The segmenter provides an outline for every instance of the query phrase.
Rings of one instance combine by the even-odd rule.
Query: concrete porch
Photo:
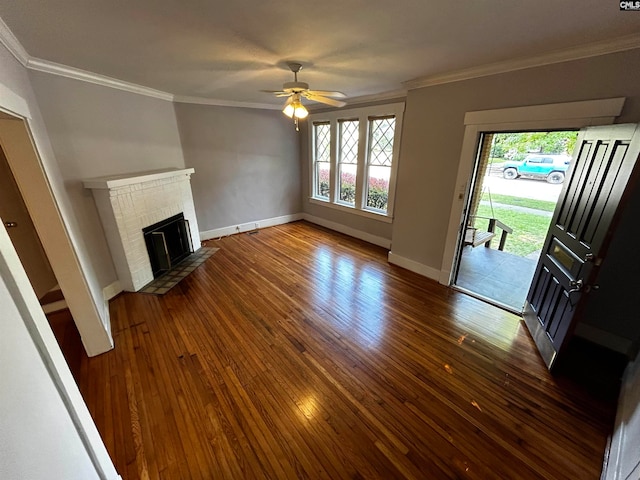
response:
[[[455,285],[463,289],[489,299],[508,308],[517,312],[521,312],[528,291],[531,283],[537,262],[537,256],[522,257],[491,248],[465,246],[462,252],[458,274]]]

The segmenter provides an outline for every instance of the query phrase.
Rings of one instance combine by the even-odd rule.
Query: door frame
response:
[[[38,142],[32,127],[33,118],[27,101],[0,82],[0,141],[9,165],[55,275],[81,336],[84,347],[89,356],[94,356],[112,349],[113,345],[109,322],[108,303],[104,300],[104,305],[100,305],[84,272],[74,240],[64,220],[53,191],[54,186],[50,182],[38,148]],[[46,133],[37,136],[47,142]]]
[[[468,203],[482,133],[487,132],[496,133],[514,131],[555,130],[572,130],[590,126],[613,124],[616,118],[621,113],[626,97],[592,100],[584,101],[467,112],[464,119],[465,129],[449,221],[439,280],[441,284],[448,286],[452,284],[457,265],[457,252],[463,238],[462,225],[465,215],[465,207]]]

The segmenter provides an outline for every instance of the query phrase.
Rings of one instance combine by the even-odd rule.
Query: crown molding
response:
[[[361,96],[349,98],[347,101],[348,105],[355,105],[359,104],[390,100],[395,99],[403,98],[407,96],[407,89],[405,88],[396,90]]]
[[[168,101],[173,101],[174,96],[172,94],[102,75],[49,61],[31,57],[26,64],[27,68],[33,70],[53,74],[94,84],[138,94]]]
[[[0,16],[0,42],[23,66],[26,66],[30,56]]]
[[[614,39],[588,44],[529,57],[498,62],[441,74],[421,77],[404,82],[403,85],[409,90],[441,84],[454,82],[525,69],[576,60],[613,53],[640,48],[640,34],[632,34]]]
[[[407,95],[407,89],[399,89],[397,90],[389,91],[380,93],[349,98],[345,100],[347,103],[346,107],[354,106],[363,104],[381,102],[391,100],[404,100]],[[306,106],[310,113],[322,113],[339,109],[336,107],[332,107],[319,103]]]
[[[183,96],[175,95],[172,100],[176,103],[181,103],[218,106],[245,108],[261,109],[274,110],[282,110],[282,105],[278,105],[262,103],[256,103],[214,99],[201,97]]]

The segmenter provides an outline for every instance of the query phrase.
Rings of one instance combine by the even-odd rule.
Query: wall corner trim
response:
[[[112,299],[120,293],[124,291],[118,279],[110,284],[103,288],[103,295],[106,302],[110,301]]]
[[[434,268],[401,256],[389,251],[388,258],[389,263],[393,264],[411,271],[418,274],[436,281],[440,280],[441,273],[440,270]]]
[[[7,49],[22,65],[26,67],[30,56],[3,20],[0,17],[0,43],[6,47]]]

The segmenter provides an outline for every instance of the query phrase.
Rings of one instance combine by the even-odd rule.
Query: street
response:
[[[542,180],[523,179],[507,180],[501,177],[495,176],[485,176],[483,184],[483,190],[485,193],[506,195],[540,200],[544,200],[556,202],[562,188],[562,184],[554,185]]]

